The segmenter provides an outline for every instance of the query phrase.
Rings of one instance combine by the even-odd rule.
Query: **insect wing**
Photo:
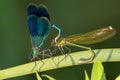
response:
[[[31,2],[28,6],[27,10],[28,14],[28,16],[32,15],[36,15],[37,16],[36,14],[38,14],[38,9],[37,5],[36,5],[32,3]]]
[[[32,3],[31,2],[28,6],[27,11],[28,9],[28,16],[32,15],[36,15],[38,17],[45,17],[49,19],[50,21],[50,17],[47,9],[45,5],[41,4],[38,6]]]
[[[37,16],[33,15],[29,16],[28,17],[28,26],[30,33],[31,36],[37,36],[38,32],[37,34],[37,26],[36,28],[37,24],[37,18],[38,20]]]
[[[40,17],[44,17],[48,18],[49,21],[50,19],[50,17],[46,6],[42,4],[40,4],[38,8],[38,14],[36,14]]]
[[[42,17],[38,19],[37,26],[37,32],[38,34],[36,35],[43,37],[47,36],[49,32],[51,27],[50,28],[50,23],[48,19],[46,17]]]
[[[107,27],[96,30],[83,34],[77,34],[66,37],[65,40],[66,42],[70,42],[80,44],[92,44],[100,42],[110,38],[115,35],[116,31],[113,27],[109,26],[110,27]]]

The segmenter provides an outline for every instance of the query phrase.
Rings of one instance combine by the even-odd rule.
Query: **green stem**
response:
[[[59,56],[52,58],[48,58],[43,60],[44,62],[44,66],[42,62],[43,61],[36,61],[37,66],[36,64],[36,67],[35,64],[35,62],[31,62],[26,64],[21,65],[6,69],[0,71],[0,80],[3,79],[5,79],[19,76],[35,73],[37,71],[39,71],[39,72],[55,69],[69,66],[80,65],[79,63],[78,63],[81,58],[89,58],[91,56],[91,52],[89,51],[81,51],[79,52],[70,53],[70,55],[66,57],[63,61],[61,61],[59,65],[54,64],[57,63],[62,59],[66,56],[65,55]],[[95,57],[93,61],[89,63],[98,62],[109,62],[120,61],[120,48],[116,49],[100,49],[94,50],[95,54]],[[35,68],[33,70],[34,65],[35,67]],[[40,71],[38,70],[40,69]]]

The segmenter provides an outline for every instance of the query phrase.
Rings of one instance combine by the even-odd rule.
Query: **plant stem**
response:
[[[35,66],[35,62],[31,62],[26,64],[21,65],[6,69],[0,71],[0,80],[3,79],[5,79],[19,76],[35,73],[36,71],[40,72],[54,69],[65,67],[77,65],[81,65],[78,63],[81,58],[89,58],[91,56],[91,52],[89,51],[81,51],[79,52],[69,53],[69,57],[68,55],[64,60],[60,62],[61,58],[62,59],[66,56],[64,55],[51,58],[49,58],[42,60],[44,61],[44,65],[42,62],[43,61],[36,61],[36,65]],[[117,49],[100,49],[94,50],[95,54],[95,57],[93,61],[89,63],[98,62],[107,62],[120,61],[120,48],[115,48]],[[56,64],[58,63],[61,62],[59,63],[61,64]]]

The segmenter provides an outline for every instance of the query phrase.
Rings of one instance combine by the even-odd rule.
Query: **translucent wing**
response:
[[[69,36],[65,38],[62,39],[65,39],[60,41],[75,43],[80,44],[92,44],[100,42],[105,40],[115,35],[116,31],[113,27],[109,26],[109,27],[102,28],[100,29],[85,33],[86,34],[77,34]],[[64,45],[66,44],[64,43],[63,43]]]

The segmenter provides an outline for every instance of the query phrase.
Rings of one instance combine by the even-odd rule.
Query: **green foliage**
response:
[[[36,74],[37,80],[42,80],[42,79],[39,75],[37,71]]]
[[[104,69],[101,62],[97,62],[95,63],[94,63],[92,71],[91,80],[106,80],[105,73],[104,74]]]
[[[107,80],[106,79],[104,71],[104,68],[101,62],[95,62],[92,69],[91,78],[90,80]],[[85,75],[86,80],[89,80],[88,75],[87,77],[87,72],[85,72],[86,77]]]
[[[85,69],[84,73],[85,71],[85,80],[89,80],[88,74],[87,73]]]
[[[116,80],[120,80],[120,75],[115,79]]]

